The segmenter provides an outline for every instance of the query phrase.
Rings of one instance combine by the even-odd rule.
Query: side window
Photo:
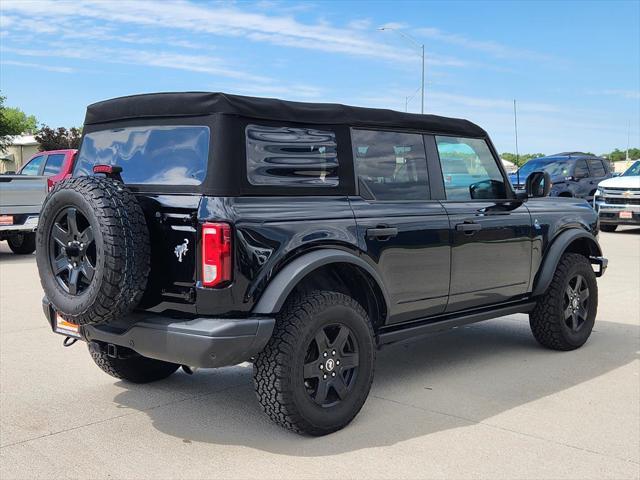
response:
[[[435,136],[442,169],[447,200],[496,199],[506,199],[506,191],[504,178],[485,140],[481,139],[462,138],[443,136]]]
[[[52,154],[48,155],[44,170],[43,175],[47,176],[51,176],[60,173],[64,160],[66,154]]]
[[[29,175],[33,176],[38,175],[39,170],[44,158],[44,155],[41,155],[34,158],[28,163],[24,166],[20,173],[23,175]]]
[[[312,128],[296,127],[278,127],[258,125],[247,125],[246,130],[247,176],[250,184],[259,186],[322,187],[337,187],[339,183],[337,149],[336,137],[334,132]]]
[[[422,135],[416,134],[351,129],[353,155],[355,167],[361,189],[365,189],[374,199],[386,201],[419,200],[428,200],[429,196],[427,168],[424,144]]]
[[[606,172],[603,165],[602,164],[601,160],[597,159],[590,159],[588,160],[589,164],[589,168],[591,172],[591,176],[596,177],[602,177],[606,175]]]
[[[586,178],[590,176],[589,171],[587,166],[587,162],[583,159],[580,159],[576,161],[574,171],[574,177],[577,178]]]

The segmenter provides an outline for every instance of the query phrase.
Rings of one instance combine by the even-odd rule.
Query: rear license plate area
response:
[[[0,215],[0,225],[13,225],[14,220],[13,215]]]
[[[81,338],[79,325],[69,322],[64,319],[56,312],[55,314],[54,331],[57,333],[77,338]]]
[[[630,211],[620,211],[619,214],[619,218],[624,219],[632,219],[633,217],[633,213]]]

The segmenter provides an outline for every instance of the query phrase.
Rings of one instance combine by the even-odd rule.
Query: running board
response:
[[[537,302],[531,301],[525,302],[493,309],[473,312],[448,315],[441,319],[436,319],[432,318],[424,321],[413,322],[409,325],[402,327],[401,325],[389,327],[394,330],[381,332],[378,336],[378,346],[389,344],[458,327],[504,316],[516,313],[526,313],[532,310],[535,306]]]

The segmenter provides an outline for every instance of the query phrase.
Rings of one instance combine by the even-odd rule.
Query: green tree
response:
[[[82,130],[74,127],[68,129],[61,127],[54,129],[44,125],[43,126],[35,137],[36,140],[39,144],[40,151],[56,150],[61,149],[71,149],[69,148],[79,149]]]
[[[613,162],[618,161],[622,161],[626,160],[626,154],[627,154],[626,150],[619,150],[617,147],[615,150],[609,153],[602,154],[602,156]],[[628,152],[630,160],[635,160],[640,159],[640,148],[630,148]]]
[[[38,123],[36,117],[32,115],[26,115],[21,109],[6,107],[4,102],[6,97],[0,95],[0,151],[5,152],[12,139],[12,137],[27,132],[35,132]]]

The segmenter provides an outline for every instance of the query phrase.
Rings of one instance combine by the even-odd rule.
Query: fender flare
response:
[[[334,263],[348,263],[359,267],[368,273],[378,285],[383,295],[386,306],[390,305],[388,297],[381,278],[377,271],[363,259],[354,254],[336,249],[321,249],[304,254],[294,259],[273,277],[252,310],[256,314],[274,314],[279,312],[290,293],[300,281],[310,273],[323,266]]]
[[[601,249],[595,237],[590,233],[584,230],[576,228],[572,228],[559,234],[553,241],[546,254],[536,277],[532,294],[534,297],[543,294],[547,289],[551,283],[554,274],[561,257],[571,243],[577,239],[584,238],[589,242],[591,251],[591,256],[602,256]]]

